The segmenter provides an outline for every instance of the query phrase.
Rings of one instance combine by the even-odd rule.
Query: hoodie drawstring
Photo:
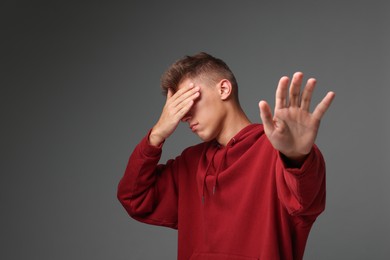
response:
[[[206,180],[207,174],[211,165],[218,150],[219,149],[215,149],[215,151],[214,151],[210,161],[209,162],[206,169],[202,184],[202,204],[204,204],[205,198],[205,190]]]
[[[232,147],[235,143],[236,141],[234,137],[231,141],[231,143],[226,146],[224,150],[224,152],[221,158],[221,160],[217,168],[215,173],[215,177],[213,186],[212,193],[214,195],[216,191],[216,188],[218,183],[218,179],[219,175],[222,170],[222,167],[225,162],[227,158],[227,153],[230,147]],[[209,163],[206,169],[206,170],[203,181],[202,188],[202,204],[204,204],[205,196],[205,190],[206,180],[207,174],[211,165],[213,162],[218,149],[216,149],[213,154]]]

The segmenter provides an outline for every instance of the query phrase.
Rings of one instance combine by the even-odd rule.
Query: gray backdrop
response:
[[[389,159],[389,85],[389,4],[384,1],[237,1],[198,1],[128,1],[97,3],[58,1],[3,1],[1,8],[1,26],[0,159],[0,206],[0,259],[176,259],[176,231],[138,223],[129,217],[116,199],[116,189],[132,149],[158,119],[164,100],[159,88],[159,77],[171,63],[184,55],[205,51],[225,60],[236,74],[240,87],[240,97],[244,108],[253,122],[260,122],[257,102],[263,98],[274,104],[274,92],[279,78],[299,70],[304,72],[306,77],[317,77],[316,103],[330,90],[334,90],[338,96],[323,120],[317,143],[322,150],[327,162],[327,208],[315,223],[308,242],[305,259],[390,259],[390,180],[388,167]],[[185,147],[200,141],[183,124],[165,146],[163,161],[178,154]]]

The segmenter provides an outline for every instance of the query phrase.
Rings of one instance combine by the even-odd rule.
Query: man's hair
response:
[[[234,75],[230,69],[225,62],[220,59],[214,57],[204,52],[201,52],[193,56],[186,56],[172,64],[165,73],[161,76],[161,85],[164,95],[166,95],[169,88],[170,88],[175,92],[180,83],[184,80],[188,78],[194,79],[196,78],[200,78],[211,81],[211,83],[218,83],[221,79],[226,79],[230,81],[232,85],[232,90],[234,99],[238,102],[238,85]]]

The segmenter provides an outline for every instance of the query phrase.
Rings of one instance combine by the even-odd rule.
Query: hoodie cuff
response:
[[[307,169],[311,168],[316,156],[316,151],[315,153],[316,148],[314,145],[310,152],[300,166],[301,167],[291,167],[291,165],[292,164],[288,163],[288,158],[282,154],[283,153],[278,152],[278,159],[282,162],[283,166],[284,169],[289,172],[296,175],[302,175]]]
[[[161,155],[162,151],[162,147],[165,141],[158,146],[154,146],[149,143],[149,137],[152,130],[151,128],[148,133],[142,140],[140,144],[141,144],[142,150],[144,155],[148,157],[156,157]]]

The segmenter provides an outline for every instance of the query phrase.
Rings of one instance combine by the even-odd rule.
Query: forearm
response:
[[[125,173],[118,186],[118,198],[130,216],[139,221],[150,224],[167,226],[173,228],[177,228],[177,177],[175,169],[174,171],[176,160],[170,160],[165,164],[158,164],[162,151],[162,147],[157,147],[150,145],[148,139],[150,135],[147,135],[135,149],[130,158]]]
[[[313,215],[318,214],[323,211],[325,204],[325,164],[320,151],[314,146],[310,153],[299,168],[293,167],[285,162],[282,155],[279,158],[279,163],[277,163],[277,177],[278,193],[279,197],[286,207],[290,214],[295,215],[305,214],[306,215]]]
[[[146,198],[153,202],[154,192],[154,185],[156,181],[157,170],[157,164],[161,155],[161,148],[153,147],[148,144],[148,135],[136,147],[130,157],[124,174],[118,186],[118,198],[130,215],[133,215],[140,211],[144,212],[152,210],[151,209],[152,202],[149,203]]]

